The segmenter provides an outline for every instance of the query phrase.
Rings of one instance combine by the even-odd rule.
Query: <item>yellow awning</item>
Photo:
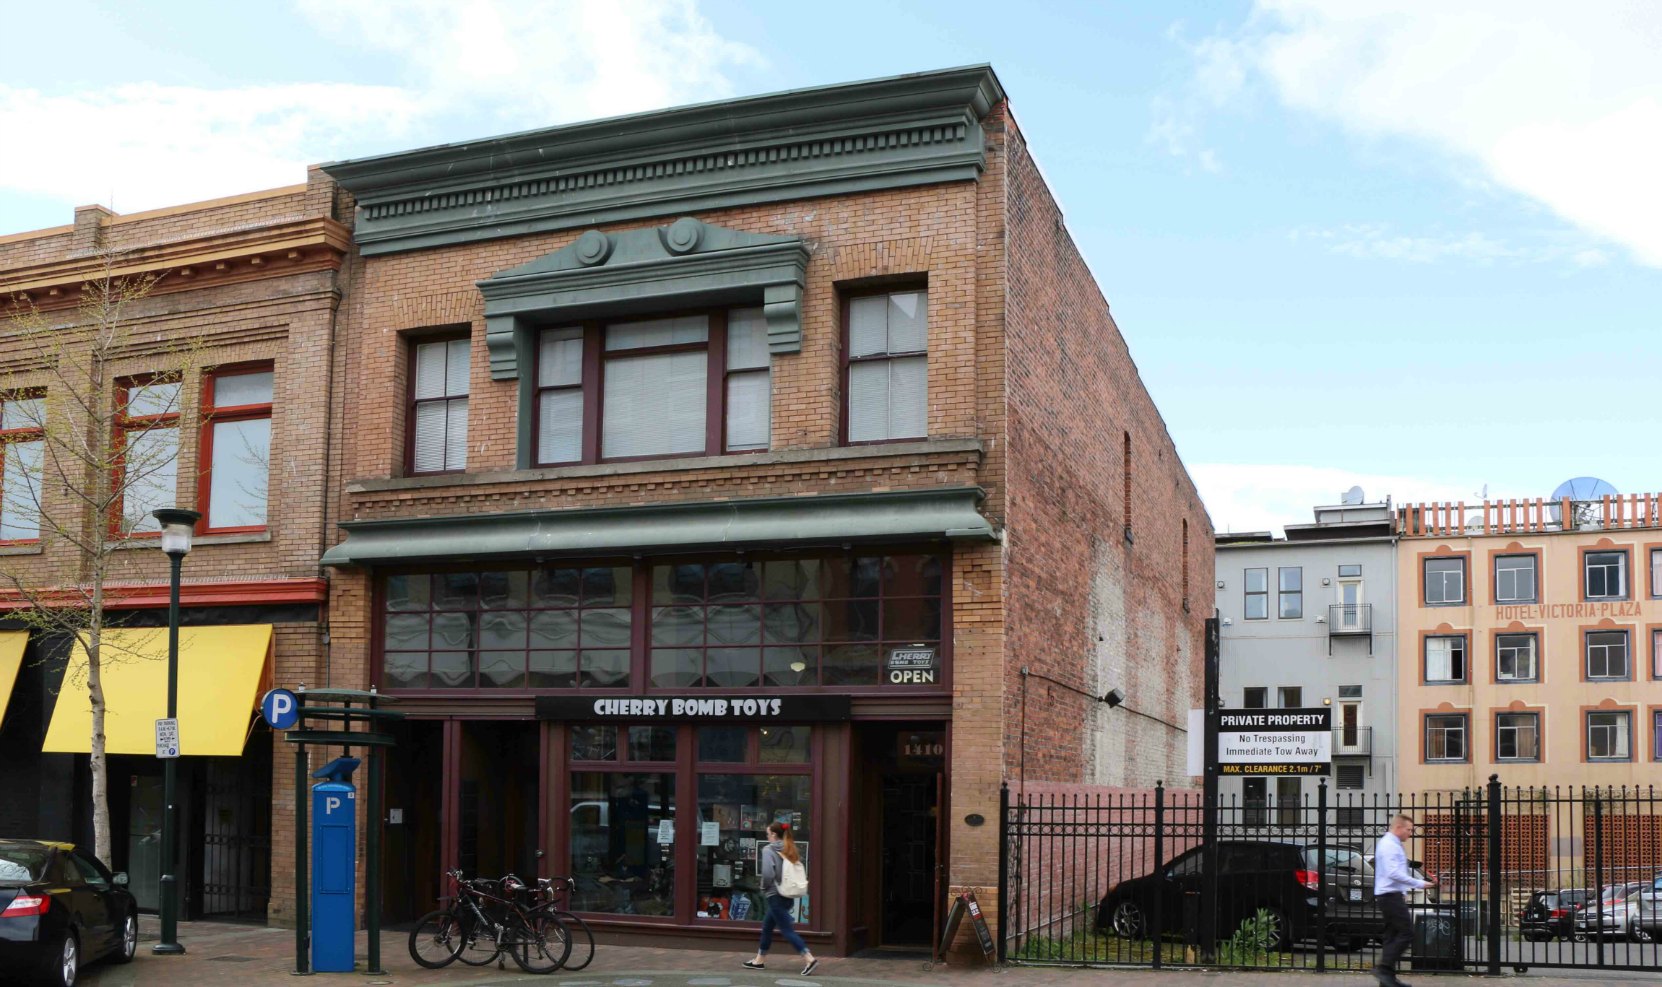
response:
[[[20,668],[28,638],[29,632],[25,630],[17,631],[0,631],[0,725],[3,725],[16,677]]]
[[[231,625],[180,628],[177,703],[181,755],[240,756],[247,737],[250,721],[272,645],[272,625]],[[102,684],[106,700],[105,732],[107,753],[155,755],[155,720],[165,716],[168,632],[165,628],[117,628],[105,632],[101,649]],[[42,749],[48,752],[86,753],[90,751],[91,713],[87,681],[88,657],[80,643],[75,644]]]

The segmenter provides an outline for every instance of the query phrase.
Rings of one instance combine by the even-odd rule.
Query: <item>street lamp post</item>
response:
[[[198,512],[186,509],[164,508],[151,512],[161,526],[161,548],[170,560],[169,633],[166,715],[170,720],[177,717],[178,640],[179,635],[181,566],[190,549],[194,529],[201,516]],[[178,890],[176,874],[176,758],[166,758],[164,762],[164,812],[162,822],[162,851],[160,887],[160,942],[153,947],[154,954],[183,954],[186,948],[177,942]]]

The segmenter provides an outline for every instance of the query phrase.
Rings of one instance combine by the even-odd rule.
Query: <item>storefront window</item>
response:
[[[758,922],[764,913],[759,872],[760,851],[767,841],[766,827],[777,821],[789,825],[807,864],[811,859],[812,838],[810,805],[811,775],[808,771],[810,729],[801,727],[701,728],[697,731],[700,768],[697,780],[698,805],[697,914],[699,918]],[[811,900],[807,895],[796,902],[794,917],[800,922],[811,922]],[[802,764],[799,770],[772,768],[763,773],[751,765]]]
[[[573,771],[570,792],[571,873],[577,883],[572,907],[585,911],[630,915],[667,916],[674,915],[675,864],[675,774],[671,772],[605,772]]]
[[[467,572],[389,574],[383,584],[380,687],[387,689],[640,689],[630,670],[639,662],[651,687],[727,689],[945,684],[939,648],[943,639],[943,558],[929,553],[895,553],[635,563],[631,565],[570,564]],[[651,589],[638,595],[633,590],[637,576]]]

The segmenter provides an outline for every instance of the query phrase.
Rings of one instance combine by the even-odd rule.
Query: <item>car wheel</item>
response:
[[[1588,933],[1579,929],[1572,934],[1573,941],[1583,943],[1588,941]]]
[[[1290,948],[1292,939],[1285,914],[1281,909],[1271,906],[1265,906],[1256,910],[1266,913],[1269,934],[1267,938],[1267,948],[1272,951],[1283,951]]]
[[[1143,911],[1134,901],[1124,900],[1116,905],[1111,916],[1111,925],[1115,934],[1124,939],[1140,939],[1144,934],[1146,926]]]
[[[1637,921],[1630,922],[1627,932],[1629,939],[1636,943],[1646,943],[1652,940],[1651,934],[1642,927]]]
[[[72,931],[64,935],[57,949],[48,950],[42,958],[37,981],[43,987],[73,987],[77,980],[80,958],[77,938]]]
[[[123,926],[119,943],[115,952],[109,957],[108,962],[115,964],[123,964],[131,962],[136,954],[138,932],[136,914],[129,913]]]

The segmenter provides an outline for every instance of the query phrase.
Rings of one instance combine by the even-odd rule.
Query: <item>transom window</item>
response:
[[[1538,681],[1539,677],[1538,650],[1538,636],[1533,633],[1516,634],[1496,634],[1496,676],[1499,681],[1522,682]]]
[[[1499,556],[1495,560],[1495,602],[1500,603],[1537,603],[1537,557],[1531,554]]]
[[[269,470],[274,379],[273,370],[268,366],[219,369],[205,376],[200,459],[209,466],[203,475],[199,496],[206,531],[247,531],[263,529],[267,522]]]
[[[1430,714],[1425,717],[1425,750],[1427,762],[1465,762],[1468,758],[1468,714]]]
[[[42,514],[40,499],[45,430],[45,391],[36,389],[0,394],[0,542],[32,541],[39,538]]]
[[[534,567],[388,574],[381,583],[381,684],[384,689],[615,689],[945,685],[943,556],[919,552],[736,557],[666,561],[552,563]],[[908,650],[905,681],[884,676],[896,650]]]
[[[1610,679],[1625,680],[1631,678],[1631,667],[1629,659],[1629,636],[1626,630],[1610,631],[1590,631],[1586,633],[1586,678],[1591,679]]]
[[[1424,592],[1426,605],[1448,605],[1465,604],[1465,560],[1461,558],[1429,558],[1424,561]]]
[[[850,297],[847,303],[846,437],[852,443],[923,437],[927,434],[927,397],[928,295],[922,289]]]
[[[1425,640],[1424,659],[1424,681],[1428,684],[1444,684],[1463,683],[1467,681],[1467,638],[1463,635],[1428,636]]]
[[[1521,761],[1540,761],[1540,745],[1539,714],[1531,712],[1496,714],[1496,760]]]
[[[553,465],[685,455],[704,455],[768,449],[771,437],[771,383],[766,321],[761,307],[749,307],[639,320],[557,327],[542,330],[538,338],[535,464]]]
[[[1627,595],[1626,581],[1628,553],[1623,551],[1586,552],[1585,559],[1584,589],[1586,600],[1625,599]]]
[[[1629,711],[1591,711],[1586,714],[1587,754],[1589,760],[1627,761],[1631,759],[1631,734],[1632,716]]]
[[[409,470],[417,474],[465,471],[467,463],[468,400],[470,386],[469,339],[464,337],[421,341],[412,345],[409,420]]]
[[[181,386],[177,372],[130,379],[117,386],[116,437],[120,510],[114,520],[118,534],[158,535],[161,529],[151,512],[159,508],[176,506]]]

